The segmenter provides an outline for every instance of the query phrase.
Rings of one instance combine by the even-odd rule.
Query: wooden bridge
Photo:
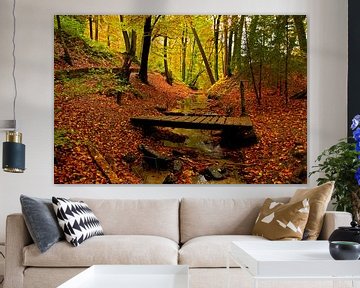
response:
[[[214,116],[210,116],[203,115],[199,116],[143,116],[130,118],[133,125],[145,127],[146,126],[157,126],[179,128],[193,129],[212,130],[231,130],[241,128],[252,129],[253,125],[249,117],[247,116],[236,117]]]

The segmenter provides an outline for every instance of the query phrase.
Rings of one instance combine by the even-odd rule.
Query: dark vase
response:
[[[329,250],[332,257],[336,260],[358,260],[360,256],[360,244],[356,242],[342,241],[331,241],[329,245]]]
[[[347,241],[360,243],[360,226],[354,221],[353,221],[349,224],[352,225],[348,227],[346,226],[340,227],[337,229],[333,231],[329,238],[329,242],[334,241]]]

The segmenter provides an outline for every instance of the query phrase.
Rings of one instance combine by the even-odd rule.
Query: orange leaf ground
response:
[[[142,168],[142,154],[138,148],[139,144],[143,144],[167,156],[171,156],[174,148],[164,146],[161,140],[143,135],[142,130],[131,125],[130,117],[145,115],[162,115],[156,108],[161,107],[169,110],[178,108],[182,100],[192,97],[196,93],[181,83],[177,83],[172,86],[168,85],[161,74],[149,73],[149,85],[142,84],[134,73],[131,77],[131,85],[142,98],[129,91],[122,96],[121,105],[116,104],[116,97],[96,92],[91,94],[91,87],[98,85],[93,81],[87,80],[89,93],[67,95],[64,81],[55,81],[55,129],[66,131],[67,144],[60,147],[55,147],[55,183],[109,183],[108,179],[100,170],[88,150],[89,144],[94,145],[108,162],[122,183],[143,183],[144,177]],[[247,111],[253,123],[259,142],[249,147],[234,150],[222,149],[222,155],[231,160],[230,172],[236,174],[241,179],[238,183],[261,184],[282,183],[300,183],[306,181],[307,117],[306,100],[292,100],[286,105],[283,97],[268,89],[264,89],[261,107],[257,105],[254,93],[247,89],[246,94]],[[180,148],[185,152],[181,160],[183,164],[182,172],[178,173],[177,183],[194,183],[194,178],[205,168],[212,165],[225,165],[220,159],[200,152],[189,157],[188,148]],[[234,116],[239,116],[239,90],[235,86],[218,100],[209,100],[207,106],[203,110],[224,115],[229,112],[229,106]],[[123,160],[125,155],[132,155],[135,160],[129,164]],[[161,178],[167,173],[159,172]],[[223,85],[230,85],[225,80]],[[228,183],[223,181],[217,183]]]

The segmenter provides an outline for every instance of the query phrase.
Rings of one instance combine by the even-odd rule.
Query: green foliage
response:
[[[79,17],[77,16],[63,15],[65,16],[60,16],[61,24],[62,31],[68,35],[75,38],[83,38],[84,33],[86,26],[84,21],[81,21]],[[58,29],[56,18],[55,16],[54,19],[54,23],[55,31],[59,30]]]
[[[69,99],[76,97],[86,97],[90,94],[99,94],[106,95],[109,90],[115,90],[119,84],[114,74],[104,70],[98,69],[90,69],[88,73],[74,77],[70,78],[64,77],[59,81],[63,84],[63,88],[54,95],[57,97],[65,97]]]
[[[64,129],[56,129],[55,127],[54,132],[54,147],[57,148],[71,148],[72,146],[71,140],[68,135],[73,133],[72,131]]]
[[[100,89],[97,89],[93,87],[89,87],[85,79],[87,77],[79,77],[75,78],[64,78],[62,79],[63,85],[63,89],[54,95],[57,97],[66,97],[67,99],[71,99],[77,97],[81,97],[95,92]]]
[[[94,41],[89,41],[91,40],[86,39],[87,45],[88,43],[88,48],[87,50],[91,55],[95,57],[107,59],[111,59],[114,55],[103,43]]]
[[[113,56],[113,54],[103,43],[90,40],[89,38],[85,36],[86,24],[86,16],[80,16],[76,15],[72,16],[63,15],[65,16],[60,16],[62,32],[68,37],[66,37],[71,47],[75,39],[81,40],[83,44],[82,46],[76,45],[74,49],[78,49],[79,54],[83,50],[94,57],[107,59],[111,59]],[[54,17],[54,22],[55,32],[57,32],[58,28],[57,24],[56,17]]]
[[[71,77],[73,78],[64,77],[58,80],[62,85],[62,89],[55,94],[55,97],[63,97],[67,99],[72,99],[78,97],[88,97],[89,94],[97,94],[109,96],[115,96],[117,92],[122,93],[128,92],[133,93],[136,97],[141,98],[145,98],[144,94],[134,88],[128,83],[123,80],[118,78],[115,74],[110,72],[106,69],[90,69],[88,73],[81,75],[78,77]]]
[[[312,167],[316,169],[309,174],[311,175],[317,173],[321,174],[317,180],[318,185],[331,181],[335,181],[335,188],[332,197],[337,211],[345,211],[352,212],[352,204],[351,193],[358,190],[358,185],[354,176],[356,171],[360,165],[360,161],[358,158],[359,152],[356,152],[354,143],[348,143],[345,139],[323,151],[317,158],[318,165]]]
[[[209,64],[214,71],[215,53],[219,60],[218,70],[219,78],[223,77],[225,48],[224,38],[232,39],[230,61],[231,72],[240,74],[245,78],[251,79],[247,50],[246,35],[248,38],[252,64],[255,74],[255,82],[259,81],[261,69],[263,85],[276,85],[280,80],[284,80],[284,69],[287,47],[287,34],[289,43],[288,72],[288,79],[292,79],[291,76],[299,74],[306,75],[307,69],[307,61],[306,52],[302,51],[300,47],[294,17],[289,15],[245,15],[245,25],[240,25],[241,15],[221,16],[218,53],[214,49],[214,15],[162,15],[153,26],[151,48],[148,65],[150,71],[164,72],[164,38],[168,37],[167,52],[168,67],[176,80],[182,80],[184,72],[184,82],[192,86],[205,89],[210,87],[208,73],[201,73],[205,68],[203,60],[198,50],[191,27],[195,28]],[[115,54],[125,52],[124,32],[129,36],[137,34],[135,40],[136,44],[135,59],[140,59],[143,39],[144,15],[122,15],[120,21],[120,15],[64,15],[60,18],[66,44],[71,52],[77,49],[82,51],[78,55],[86,54],[92,57],[92,60],[104,59],[114,61],[114,66],[120,66],[122,63],[115,63]],[[302,23],[306,34],[307,24],[306,17],[302,16]],[[92,23],[92,38],[95,38],[95,29],[98,41],[90,39],[90,23]],[[55,34],[58,28],[55,17],[54,19]],[[228,31],[227,37],[223,34]],[[184,62],[185,69],[181,68]],[[59,57],[55,55],[55,61]]]
[[[118,83],[114,89],[115,91],[121,93],[121,94],[124,93],[128,92],[132,93],[135,97],[143,99],[145,98],[145,95],[141,92],[133,87],[132,85],[121,79],[117,81],[119,82]]]
[[[117,83],[118,83],[114,88],[115,91],[121,93],[121,94],[124,93],[131,91],[132,87],[131,85],[124,80],[122,79],[118,79]]]

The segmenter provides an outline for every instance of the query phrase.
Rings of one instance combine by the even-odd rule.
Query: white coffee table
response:
[[[57,287],[60,288],[125,288],[188,288],[189,284],[188,273],[188,266],[182,265],[94,265]]]
[[[248,272],[247,274],[252,278],[251,285],[256,288],[262,280],[315,280],[319,281],[326,280],[331,280],[333,287],[336,283],[340,283],[339,280],[350,282],[347,287],[360,287],[360,260],[333,260],[329,252],[329,245],[328,241],[265,241],[263,242],[245,241],[232,242],[229,255],[239,266]],[[339,287],[346,287],[341,285]]]

